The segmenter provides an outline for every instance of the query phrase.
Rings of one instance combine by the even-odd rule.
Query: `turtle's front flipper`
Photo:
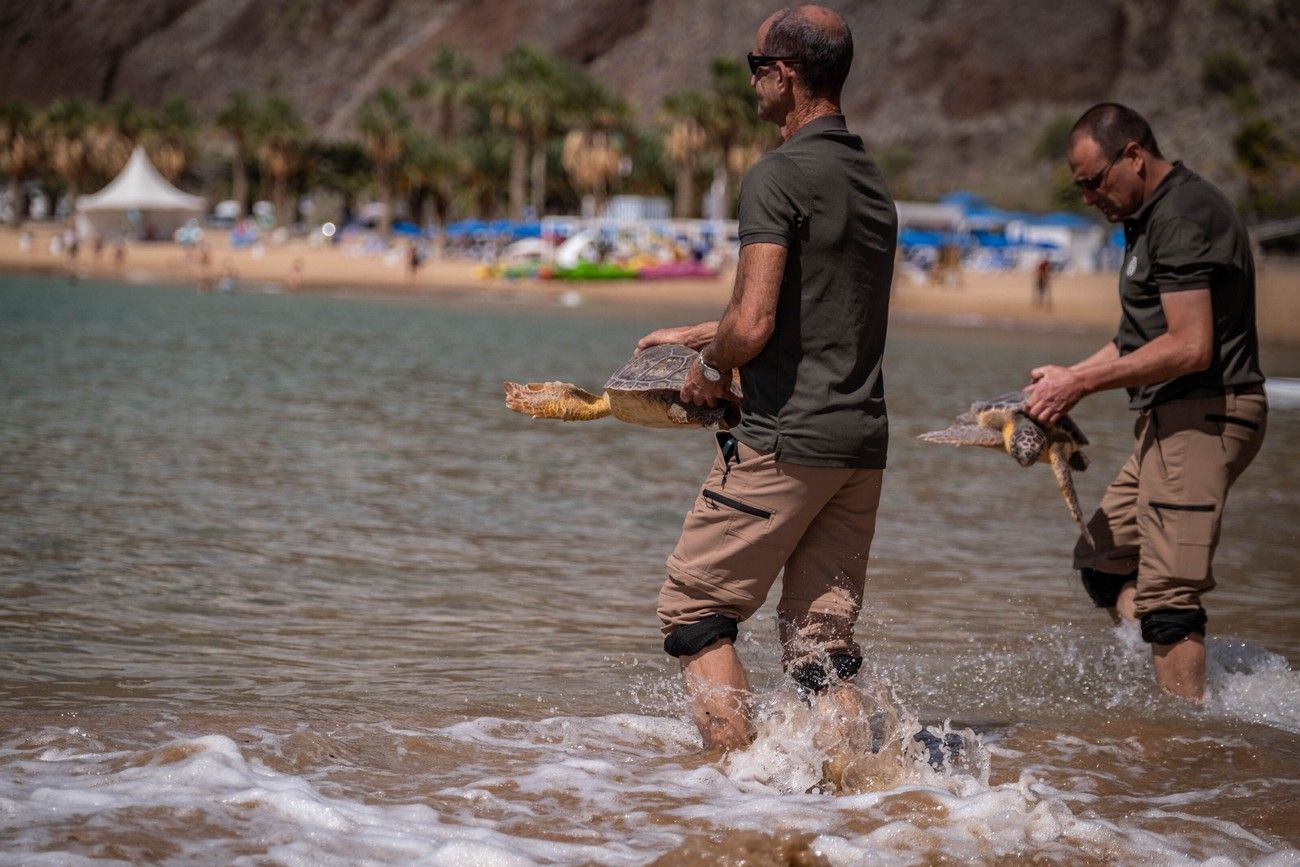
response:
[[[572,384],[557,381],[553,382],[520,384],[512,382],[503,382],[507,406],[517,412],[530,415],[534,418],[546,418],[570,421],[584,421],[598,419],[611,414],[608,396],[604,395],[594,395]]]
[[[1060,444],[1051,444],[1048,451],[1050,463],[1057,481],[1059,488],[1072,517],[1080,527],[1084,538],[1090,547],[1094,545],[1094,541],[1083,519],[1068,459],[1064,455],[1065,448]]]
[[[1002,436],[998,431],[989,429],[976,424],[956,424],[946,429],[925,433],[918,436],[920,440],[933,443],[946,444],[962,446],[980,446],[1002,450],[1004,446]]]

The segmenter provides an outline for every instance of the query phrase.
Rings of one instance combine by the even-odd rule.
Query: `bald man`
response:
[[[687,517],[658,598],[666,651],[680,660],[692,713],[708,749],[745,746],[752,739],[747,680],[734,646],[740,624],[755,613],[784,568],[778,619],[784,669],[813,701],[840,701],[863,659],[852,634],[859,613],[886,459],[888,429],[881,371],[897,231],[896,210],[880,172],[842,116],[839,97],[852,60],[852,35],[839,15],[825,7],[803,6],[775,12],[759,26],[749,62],[760,118],[778,126],[783,143],[749,170],[741,187],[739,211],[740,256],[733,296],[719,321],[658,330],[641,339],[638,348],[678,342],[702,350],[679,395],[684,402],[712,405],[723,399],[738,368],[744,394],[739,426],[719,434],[713,465]]]

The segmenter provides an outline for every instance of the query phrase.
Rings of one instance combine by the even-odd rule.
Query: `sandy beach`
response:
[[[300,239],[233,250],[225,231],[209,231],[205,237],[210,250],[206,271],[198,251],[172,243],[129,243],[121,263],[110,246],[97,253],[84,244],[74,264],[50,249],[59,228],[50,224],[27,224],[31,243],[21,244],[21,231],[0,228],[0,270],[75,273],[78,277],[150,282],[213,285],[224,276],[233,276],[240,289],[410,296],[528,296],[642,306],[696,307],[720,311],[731,291],[733,271],[712,279],[582,282],[484,278],[478,262],[451,258],[427,260],[413,277],[407,273],[404,249],[397,245],[387,255],[364,254],[352,246],[314,245]],[[996,320],[1041,328],[1112,329],[1119,316],[1114,273],[1068,273],[1053,277],[1051,311],[1035,310],[1031,303],[1033,276],[1030,272],[964,272],[953,284],[937,285],[904,269],[896,277],[891,310],[907,316],[955,322]],[[1273,262],[1260,263],[1257,301],[1259,334],[1266,341],[1300,343],[1300,264]]]

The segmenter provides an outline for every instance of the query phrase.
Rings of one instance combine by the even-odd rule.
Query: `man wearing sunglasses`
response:
[[[686,520],[658,600],[667,652],[680,659],[693,715],[708,749],[741,747],[752,739],[746,676],[734,647],[738,624],[758,611],[781,570],[785,569],[777,618],[785,669],[806,693],[844,707],[855,692],[841,684],[856,674],[863,658],[852,633],[860,608],[886,457],[887,425],[881,370],[897,230],[896,211],[880,172],[840,112],[840,93],[852,59],[852,37],[839,15],[824,7],[805,6],[777,11],[760,25],[749,61],[759,117],[778,126],[783,142],[749,170],[741,186],[739,212],[740,256],[731,300],[719,321],[658,330],[641,339],[637,348],[680,342],[702,351],[679,394],[683,402],[713,405],[724,398],[738,369],[744,395],[739,425],[719,435],[713,466]]]
[[[1212,564],[1228,490],[1259,451],[1268,416],[1255,327],[1255,278],[1249,240],[1239,215],[1220,191],[1178,162],[1168,162],[1161,153],[1148,123],[1130,108],[1105,102],[1090,109],[1076,123],[1068,139],[1067,160],[1085,202],[1098,208],[1111,223],[1122,223],[1126,244],[1118,291],[1123,312],[1116,339],[1069,368],[1051,365],[1032,370],[1027,411],[1041,421],[1054,422],[1087,394],[1127,387],[1131,408],[1140,412],[1134,449],[1088,524],[1096,546],[1079,540],[1073,561],[1092,600],[1115,618],[1139,621],[1143,638],[1151,644],[1156,678],[1170,692],[1199,702],[1204,693],[1206,616],[1200,596],[1215,586]]]

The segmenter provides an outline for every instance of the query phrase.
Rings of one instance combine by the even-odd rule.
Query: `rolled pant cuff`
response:
[[[1191,634],[1205,635],[1207,616],[1204,609],[1197,609],[1163,609],[1143,614],[1140,618],[1142,639],[1147,643],[1165,645],[1177,643]]]
[[[664,651],[674,657],[691,656],[698,653],[717,641],[725,638],[734,642],[739,632],[736,619],[716,614],[701,621],[677,627],[664,638]]]
[[[819,661],[798,664],[790,670],[790,675],[802,689],[809,693],[818,693],[824,690],[835,680],[847,680],[853,677],[860,669],[863,660],[860,656],[847,654],[831,654],[827,664]]]

